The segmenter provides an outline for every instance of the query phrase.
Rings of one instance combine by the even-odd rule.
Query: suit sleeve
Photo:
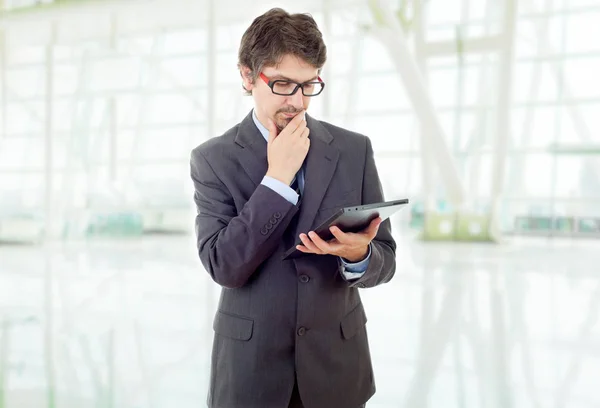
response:
[[[216,283],[226,288],[236,288],[244,286],[259,267],[275,250],[279,245],[284,232],[293,215],[298,211],[298,207],[289,202],[279,194],[263,184],[259,184],[238,215],[232,196],[204,155],[198,148],[192,152],[190,163],[191,177],[195,188],[194,199],[197,209],[195,224],[198,251],[201,262]]]
[[[396,243],[392,237],[390,220],[389,218],[380,225],[377,235],[371,243],[371,254],[368,266],[364,274],[360,278],[348,282],[348,286],[362,288],[373,287],[390,281],[394,275],[396,267]],[[362,190],[362,204],[370,204],[384,201],[382,188],[375,162],[371,141],[366,137],[366,149]]]

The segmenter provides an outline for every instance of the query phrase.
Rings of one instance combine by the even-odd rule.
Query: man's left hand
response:
[[[369,250],[369,244],[375,237],[382,220],[378,217],[372,221],[366,229],[357,233],[346,233],[342,231],[337,227],[330,227],[330,230],[334,237],[333,239],[326,241],[321,238],[312,230],[308,234],[300,234],[300,238],[304,245],[297,245],[296,248],[304,253],[310,254],[327,255],[327,254],[341,257],[351,263],[359,262],[363,260],[367,257]]]

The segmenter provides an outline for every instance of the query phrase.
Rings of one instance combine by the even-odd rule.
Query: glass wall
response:
[[[153,21],[144,23],[136,10],[99,14],[92,19],[67,19],[54,25],[42,18],[37,25],[18,21],[5,29],[2,65],[0,164],[1,213],[43,219],[51,215],[54,233],[63,236],[80,236],[89,230],[90,219],[118,214],[133,217],[169,210],[175,219],[180,211],[192,212],[187,165],[191,148],[237,124],[252,108],[252,98],[243,96],[236,64],[239,41],[252,16],[227,17],[229,3],[218,4],[214,47],[210,47],[206,14],[195,24],[177,24],[176,11],[158,28]],[[597,217],[600,200],[600,165],[598,161],[600,90],[595,84],[595,75],[600,69],[600,48],[597,39],[600,6],[594,1],[564,1],[518,3],[509,143],[502,200],[502,229],[513,232],[522,216],[564,216]],[[387,198],[411,197],[418,208],[423,192],[420,129],[413,105],[385,46],[364,27],[374,23],[367,2],[356,2],[345,7],[313,5],[311,10],[324,32],[330,58],[323,74],[328,86],[325,93],[313,101],[309,114],[368,135],[372,139]],[[495,148],[500,59],[497,50],[478,53],[455,53],[426,59],[424,72],[430,96],[472,208],[489,209]],[[463,41],[501,33],[502,6],[483,2],[429,1],[425,9],[424,34],[426,41]],[[432,187],[440,210],[445,208],[445,187],[437,176]],[[413,9],[404,9],[406,33],[411,43],[414,38]],[[214,123],[208,121],[207,110],[211,103],[215,113]],[[175,221],[172,228],[186,228]]]

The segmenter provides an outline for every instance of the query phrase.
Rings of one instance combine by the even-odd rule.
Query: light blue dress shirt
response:
[[[296,205],[299,198],[298,194],[289,186],[282,182],[269,176],[265,176],[261,183],[279,194],[292,204]],[[360,278],[366,271],[369,264],[371,253],[371,247],[369,244],[369,252],[367,256],[364,260],[357,263],[349,263],[345,261],[340,257],[342,268],[342,272],[344,277],[349,280]],[[266,141],[268,142],[269,133],[268,129],[263,126],[256,116],[254,109],[252,116],[255,124]],[[298,184],[301,194],[304,190],[304,168],[302,167],[297,174],[298,180]],[[296,178],[295,176],[292,185]]]

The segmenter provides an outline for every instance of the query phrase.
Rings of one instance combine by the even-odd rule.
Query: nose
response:
[[[297,92],[293,95],[290,95],[288,98],[290,105],[291,105],[299,109],[303,109],[303,98],[302,89],[298,88]]]

